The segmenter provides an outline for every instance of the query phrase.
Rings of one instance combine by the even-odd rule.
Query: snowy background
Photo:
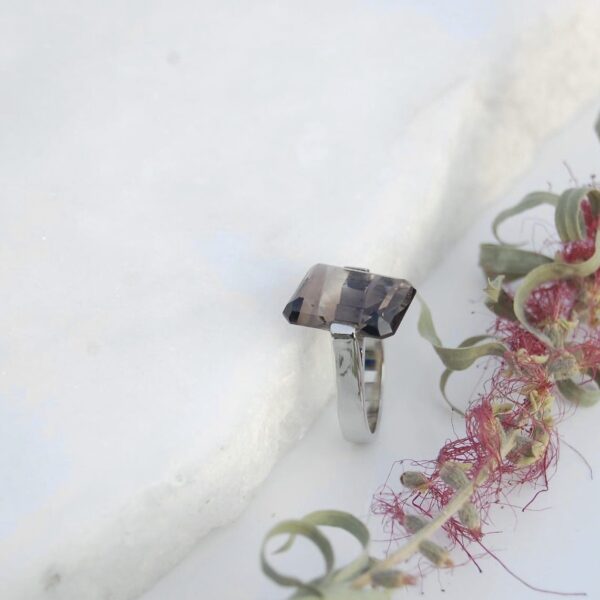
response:
[[[11,599],[135,599],[187,556],[211,529],[231,522],[247,505],[280,457],[305,434],[334,394],[328,338],[313,331],[289,327],[279,313],[307,267],[314,263],[351,264],[407,278],[421,289],[435,264],[474,221],[538,160],[550,135],[575,128],[576,119],[600,104],[600,45],[596,42],[600,10],[595,2],[489,2],[343,1],[9,2],[0,0],[0,296],[0,472],[4,481],[0,502],[0,597]],[[360,456],[365,469],[374,455],[347,448],[333,425],[327,432],[338,451]],[[254,535],[243,548],[244,555],[255,557],[259,540]],[[217,566],[204,561],[200,581],[207,582]],[[244,594],[214,588],[214,595],[233,599]],[[154,598],[180,597],[169,588]],[[244,571],[260,578],[255,561]],[[366,481],[360,502],[372,491]]]

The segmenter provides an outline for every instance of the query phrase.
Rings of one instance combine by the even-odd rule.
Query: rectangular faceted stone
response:
[[[333,321],[352,325],[364,336],[378,338],[389,337],[395,333],[417,290],[406,280],[377,275],[366,270],[320,264],[316,264],[309,271],[284,309],[283,313],[289,323],[328,330]]]

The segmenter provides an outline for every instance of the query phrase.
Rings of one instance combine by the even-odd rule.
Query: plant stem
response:
[[[419,545],[439,529],[469,500],[477,486],[482,484],[489,477],[491,465],[496,462],[502,462],[514,447],[516,439],[516,430],[513,430],[506,438],[501,447],[500,456],[500,461],[493,458],[480,470],[478,474],[469,484],[457,491],[448,504],[442,509],[438,515],[425,526],[414,534],[406,544],[385,559],[376,563],[371,569],[356,579],[353,583],[353,588],[361,588],[370,583],[372,573],[376,571],[385,570],[397,564],[408,560],[419,551]]]
[[[371,573],[374,571],[384,570],[411,558],[418,550],[420,543],[429,538],[433,533],[444,525],[462,506],[471,496],[475,488],[475,482],[470,483],[455,494],[450,502],[444,507],[440,513],[425,526],[414,534],[404,546],[384,560],[377,562],[375,566],[358,578],[353,583],[353,587],[360,588],[370,583],[371,579]]]

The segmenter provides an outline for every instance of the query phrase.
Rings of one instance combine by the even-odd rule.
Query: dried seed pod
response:
[[[405,471],[400,478],[400,482],[406,487],[410,489],[426,489],[429,484],[429,480],[423,473],[416,471]]]
[[[479,532],[481,529],[481,523],[479,514],[475,505],[471,502],[466,502],[460,509],[458,512],[459,519],[463,525],[473,532]]]
[[[415,533],[424,527],[428,522],[428,520],[420,516],[412,514],[406,514],[404,521],[404,527],[411,533]]]
[[[454,565],[446,549],[439,545],[429,540],[423,540],[419,545],[419,550],[421,554],[435,565],[439,567],[449,567]]]
[[[403,572],[399,570],[385,570],[383,571],[376,571],[372,573],[371,578],[372,584],[375,586],[387,588],[397,588],[409,585],[414,585],[416,582],[416,578],[412,575]]]
[[[469,480],[464,471],[464,468],[458,463],[447,461],[440,470],[440,477],[446,484],[456,490],[460,490],[469,484]]]

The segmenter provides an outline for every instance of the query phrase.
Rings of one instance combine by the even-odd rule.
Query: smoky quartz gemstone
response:
[[[368,337],[381,339],[392,336],[396,331],[416,293],[416,289],[406,279],[398,279],[375,274],[363,269],[317,264],[310,269],[284,309],[283,314],[289,323],[327,330],[333,322],[349,324],[355,327],[358,334]]]

